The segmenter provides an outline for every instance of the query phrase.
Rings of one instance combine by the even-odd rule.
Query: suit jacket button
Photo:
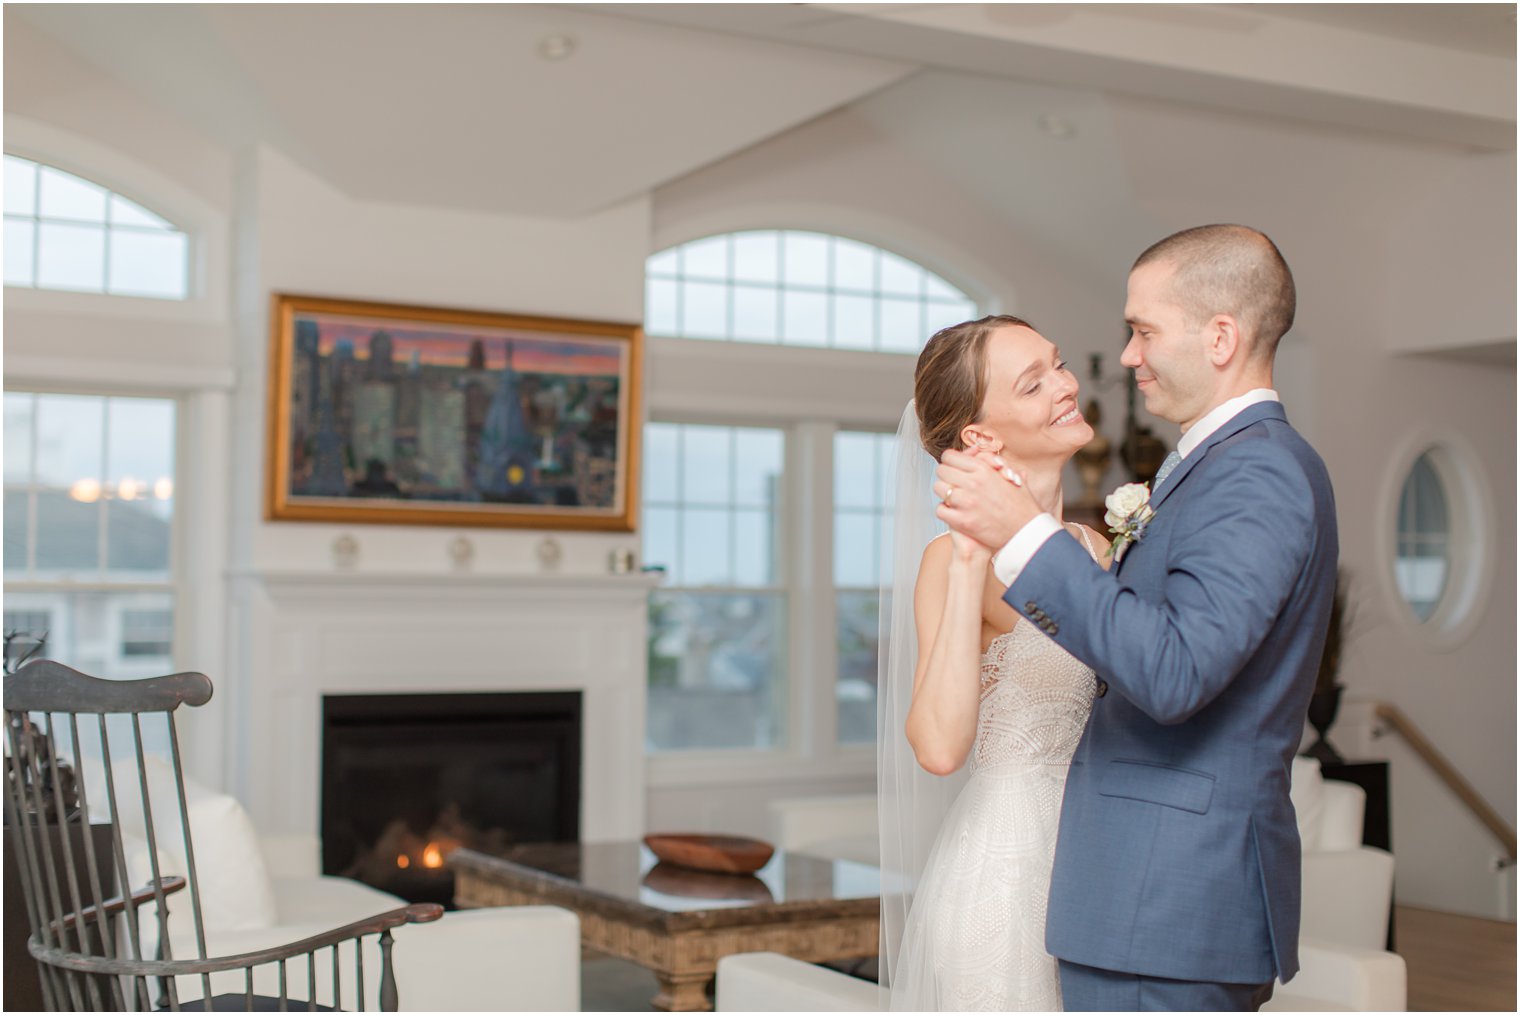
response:
[[[1028,601],[1025,606],[1026,612],[1033,616],[1038,615],[1040,611],[1035,601]]]
[[[1108,688],[1106,681],[1099,679],[1096,684],[1095,692],[1095,696],[1100,698],[1106,695]]]
[[[1053,622],[1051,622],[1048,629],[1050,634],[1053,636],[1059,633],[1059,625]]]

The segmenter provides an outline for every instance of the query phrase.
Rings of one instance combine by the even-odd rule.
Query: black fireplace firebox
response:
[[[413,902],[437,902],[452,906],[453,880],[446,857],[459,846],[488,851],[523,842],[578,841],[581,743],[581,695],[578,691],[475,694],[340,695],[323,697],[321,829],[324,874],[352,877]]]

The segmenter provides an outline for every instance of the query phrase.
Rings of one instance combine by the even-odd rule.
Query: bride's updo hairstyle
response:
[[[915,403],[922,443],[926,451],[938,461],[946,449],[965,450],[960,435],[962,428],[979,420],[987,386],[986,343],[991,331],[1004,326],[1034,327],[1022,319],[1007,315],[993,315],[947,327],[932,336],[921,351],[915,370]]]

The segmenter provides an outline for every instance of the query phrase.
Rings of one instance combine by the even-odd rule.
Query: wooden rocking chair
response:
[[[179,705],[202,706],[212,695],[211,681],[201,673],[182,673],[136,681],[99,680],[49,660],[37,660],[4,678],[3,704],[7,726],[5,813],[9,848],[20,872],[31,929],[27,947],[38,964],[45,1006],[56,1011],[335,1010],[346,1000],[362,1011],[368,998],[385,1011],[397,1011],[398,999],[391,959],[391,927],[437,920],[444,910],[434,903],[402,907],[282,946],[230,956],[208,956],[175,716]],[[171,933],[170,907],[188,907],[193,923],[194,957],[177,957],[176,946],[187,951],[183,916],[174,921],[181,934]],[[365,952],[376,975],[366,993]]]

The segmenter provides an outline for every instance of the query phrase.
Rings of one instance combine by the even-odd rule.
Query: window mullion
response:
[[[106,211],[102,218],[101,226],[102,232],[102,269],[101,292],[106,293],[111,293],[110,278],[110,267],[113,233],[113,228],[110,221],[110,194],[106,199]]]
[[[833,447],[835,425],[822,421],[809,421],[796,426],[798,450],[791,516],[796,528],[790,540],[799,601],[795,612],[799,617],[797,661],[799,704],[806,707],[805,743],[800,745],[808,757],[817,760],[833,757],[837,713],[832,676],[834,671],[836,612],[832,587]]]
[[[111,399],[105,398],[102,405],[100,484],[98,531],[98,569],[101,581],[106,582],[109,576],[108,568],[109,558],[108,506],[111,499],[108,487],[108,477],[110,472],[109,453],[109,443],[111,404]]]
[[[33,579],[36,575],[39,498],[37,477],[38,459],[38,397],[34,392],[27,395],[30,400],[31,417],[30,426],[30,465],[28,477],[28,492],[29,510],[27,540],[27,575]]]
[[[871,349],[881,351],[882,313],[882,273],[881,269],[882,255],[879,249],[872,252],[872,277],[873,291],[871,299],[873,328]]]
[[[737,564],[738,551],[737,512],[737,430],[730,429],[728,434],[727,475],[727,503],[724,508],[727,519],[727,570],[728,578],[731,583],[737,584],[738,569]]]
[[[724,242],[727,259],[727,269],[725,282],[725,329],[724,340],[731,341],[735,340],[735,324],[736,320],[735,305],[736,284],[735,273],[736,238],[734,234],[729,234]]]

